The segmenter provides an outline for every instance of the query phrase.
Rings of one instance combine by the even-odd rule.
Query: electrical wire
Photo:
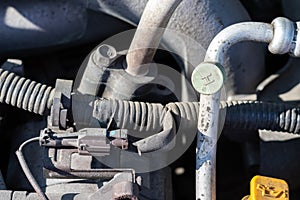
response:
[[[16,151],[16,155],[23,171],[29,182],[33,188],[40,198],[42,200],[48,200],[48,199],[45,194],[41,189],[37,182],[33,176],[29,168],[23,155],[22,151],[25,146],[30,143],[39,141],[39,137],[35,137],[27,140],[21,144],[18,150]]]

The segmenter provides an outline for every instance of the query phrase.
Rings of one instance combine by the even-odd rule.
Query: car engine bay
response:
[[[6,0],[0,2],[0,47],[1,62],[0,75],[0,155],[0,200],[66,200],[70,199],[83,200],[179,200],[184,199],[211,200],[220,199],[242,200],[300,199],[300,180],[298,174],[300,167],[300,94],[299,68],[300,62],[300,2],[279,0],[225,0],[88,0],[32,0],[26,1]]]

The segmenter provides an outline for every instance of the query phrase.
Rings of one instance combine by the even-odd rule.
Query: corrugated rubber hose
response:
[[[53,98],[54,90],[52,87],[21,77],[15,74],[2,69],[0,69],[0,102],[9,104],[37,114],[43,115],[46,109],[51,107]]]
[[[95,101],[93,116],[99,120],[100,124],[108,124],[108,128],[114,129],[119,128],[131,130],[150,135],[151,141],[148,141],[149,137],[139,141],[135,144],[140,152],[150,152],[164,147],[164,145],[169,144],[172,140],[176,131],[180,126],[180,129],[192,134],[196,133],[199,110],[199,102],[184,102],[170,103],[164,106],[160,104],[139,102],[126,101],[102,98]],[[282,104],[252,101],[232,101],[230,102],[221,102],[220,107],[222,113],[226,113],[225,121],[224,128],[253,130],[264,129],[276,131],[281,131],[300,134],[300,109],[291,104]],[[169,126],[169,124],[174,122],[175,126]],[[153,141],[160,141],[158,144]],[[160,134],[164,133],[163,138]]]
[[[109,129],[121,128],[130,130],[145,138],[135,143],[140,152],[148,152],[160,149],[170,144],[179,128],[191,134],[196,133],[199,110],[199,102],[180,102],[170,103],[164,106],[161,104],[127,101],[101,98],[95,101],[93,116],[102,124],[106,124]],[[220,107],[222,113],[226,113],[226,118],[224,114],[225,122],[224,127],[232,129],[241,129],[252,130],[263,129],[277,131],[281,131],[298,134],[300,133],[300,108],[290,104],[282,104],[253,101],[232,101],[230,102],[221,102]],[[0,102],[9,104],[41,115],[45,113],[45,110],[50,108],[52,104],[54,92],[54,88],[16,75],[0,68]]]

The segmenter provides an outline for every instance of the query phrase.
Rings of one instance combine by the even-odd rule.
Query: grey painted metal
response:
[[[182,1],[180,0],[166,0],[162,1],[158,0],[149,0],[145,8],[138,25],[136,32],[129,48],[128,53],[126,57],[127,65],[127,72],[133,75],[142,75],[146,73],[143,64],[147,64],[151,62],[158,47],[161,40],[162,36],[167,25],[173,13],[177,7]]]

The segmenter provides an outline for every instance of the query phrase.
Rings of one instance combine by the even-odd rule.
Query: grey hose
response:
[[[43,115],[46,109],[51,107],[54,91],[52,87],[27,79],[23,77],[18,76],[15,74],[2,69],[0,69],[0,102],[9,104],[37,114]]]
[[[148,142],[148,137],[142,140],[147,143],[147,150],[145,152],[153,151],[162,148],[172,140],[175,132],[180,126],[181,130],[188,130],[191,134],[196,133],[199,109],[199,102],[184,102],[170,103],[164,106],[160,104],[153,104],[141,102],[136,102],[108,99],[101,98],[95,102],[93,116],[102,124],[108,124],[108,128],[121,128],[130,130],[152,136],[152,142]],[[222,113],[226,113],[224,128],[228,128],[252,130],[263,129],[278,131],[283,131],[298,134],[300,133],[300,109],[288,104],[280,104],[252,101],[233,101],[229,102],[221,102],[220,107]],[[172,127],[172,131],[168,129],[170,135],[165,135],[162,137],[156,133],[161,133],[171,127],[166,125],[169,122],[174,122],[175,126]],[[164,139],[164,143],[153,143],[153,138],[158,137],[158,141]],[[142,153],[146,148],[140,149]]]
[[[128,53],[126,57],[127,63],[127,67],[126,71],[133,75],[140,75],[145,74],[145,71],[143,70],[141,65],[151,63],[156,51],[158,47],[165,29],[173,13],[182,0],[163,0],[165,1],[157,0],[149,0],[145,8],[137,28],[136,32],[129,48]]]

